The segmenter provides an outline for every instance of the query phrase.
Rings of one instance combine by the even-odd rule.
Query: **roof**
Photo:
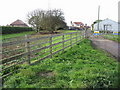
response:
[[[75,24],[84,24],[81,22],[72,22]]]
[[[107,18],[108,19],[105,19],[98,23],[109,23],[107,24],[111,23],[109,22],[118,23],[118,22],[112,20]],[[97,23],[93,24],[95,25],[99,24]]]
[[[29,26],[23,22],[24,21],[17,19],[19,20],[17,20],[10,24],[11,25],[20,25]]]

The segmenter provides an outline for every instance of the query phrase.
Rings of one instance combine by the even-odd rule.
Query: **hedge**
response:
[[[1,33],[2,31],[2,34],[6,34],[17,33],[28,31],[30,31],[34,30],[30,27],[15,27],[5,26],[1,26],[0,28],[3,28],[1,29],[0,30]]]

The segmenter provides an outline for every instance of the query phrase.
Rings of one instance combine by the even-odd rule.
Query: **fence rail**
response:
[[[31,38],[29,36],[25,36],[25,39],[23,40],[16,41],[3,43],[2,45],[3,51],[2,50],[3,54],[2,54],[3,56],[1,60],[0,59],[0,64],[2,67],[2,71],[1,73],[3,74],[2,77],[6,77],[7,76],[16,70],[18,70],[15,68],[21,67],[20,65],[26,64],[26,61],[28,65],[33,65],[49,57],[51,57],[57,53],[61,51],[61,53],[64,53],[65,49],[69,47],[73,47],[71,46],[73,45],[80,41],[84,38],[85,38],[84,33],[78,32],[71,32],[73,33],[68,33],[55,35],[51,35],[43,37]]]

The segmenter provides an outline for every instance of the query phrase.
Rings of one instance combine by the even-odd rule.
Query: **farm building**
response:
[[[18,19],[19,20],[17,20],[10,24],[10,26],[23,27],[29,27],[27,24],[22,21]]]
[[[99,31],[105,31],[116,32],[120,32],[119,28],[118,30],[118,25],[120,25],[120,24],[117,24],[119,23],[112,20],[108,19],[106,19],[100,22],[99,23]],[[98,23],[94,24],[94,30],[97,31],[98,29]]]

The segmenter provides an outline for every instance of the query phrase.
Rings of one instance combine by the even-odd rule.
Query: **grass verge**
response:
[[[36,65],[30,66],[26,66],[22,69],[21,69],[19,73],[15,73],[11,76],[8,77],[4,79],[3,84],[4,82],[4,88],[114,88],[118,87],[118,67],[119,63],[115,60],[112,58],[106,56],[103,52],[99,51],[96,50],[91,47],[90,42],[90,41],[86,39],[79,43],[73,47],[73,48],[66,51],[65,52],[64,54],[58,54],[51,59],[49,58],[45,60],[42,61]]]
[[[120,34],[116,35],[113,35],[111,32],[110,34],[102,35],[104,38],[115,41],[115,42],[119,42],[120,44]]]

